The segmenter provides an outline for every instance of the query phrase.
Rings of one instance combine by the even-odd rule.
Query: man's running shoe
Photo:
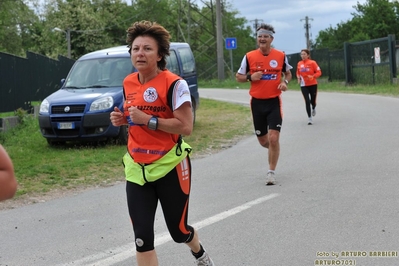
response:
[[[275,177],[275,173],[273,172],[268,172],[267,175],[266,181],[266,185],[275,185],[276,183]]]
[[[206,251],[204,251],[204,253],[201,257],[196,260],[197,266],[214,266],[214,264],[212,260]]]
[[[312,111],[312,116],[315,116],[316,114],[316,110],[314,108]]]
[[[310,116],[308,119],[308,125],[312,125],[313,123],[312,119]]]

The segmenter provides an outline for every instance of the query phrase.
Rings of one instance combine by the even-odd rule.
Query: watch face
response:
[[[148,123],[148,128],[151,130],[156,130],[157,128],[158,121],[156,117],[152,117],[152,119],[151,117]]]

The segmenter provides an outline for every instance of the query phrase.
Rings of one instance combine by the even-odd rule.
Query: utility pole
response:
[[[249,22],[254,22],[253,27],[254,25],[254,33],[255,31],[254,36],[256,41],[255,46],[256,49],[257,47],[257,29],[260,25],[261,24],[259,23],[264,21],[261,19],[254,19],[256,20],[252,20]]]
[[[220,0],[216,0],[216,26],[217,50],[217,57],[218,75],[218,79],[221,81],[225,79],[224,70],[224,65],[223,46],[222,25],[221,9],[221,5]]]
[[[312,20],[313,22],[313,19],[308,17],[307,15],[305,18],[306,19],[301,19],[300,21],[306,20],[305,21],[304,27],[305,29],[306,47],[309,51],[310,49],[310,35],[309,30],[311,26],[309,22],[309,20]]]

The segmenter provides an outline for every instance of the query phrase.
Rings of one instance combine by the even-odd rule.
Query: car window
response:
[[[183,68],[183,72],[187,74],[192,73],[195,71],[195,63],[194,58],[190,49],[190,48],[186,47],[188,48],[178,48],[178,52],[180,56],[182,63]]]
[[[170,50],[170,54],[166,59],[167,63],[166,68],[170,71],[178,75],[180,75],[180,73],[177,58],[176,52],[174,50]]]
[[[110,82],[111,86],[122,86],[123,81],[125,77],[131,73],[132,73],[133,69],[133,67],[130,58],[127,59],[129,60],[118,60],[115,65],[111,66],[110,75]]]
[[[101,86],[122,86],[123,79],[129,74],[133,71],[133,67],[129,57],[124,58],[106,58],[87,60],[81,61],[77,61],[68,78],[66,82],[66,87],[78,87]]]

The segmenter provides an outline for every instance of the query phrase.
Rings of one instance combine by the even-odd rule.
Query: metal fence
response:
[[[397,65],[396,58],[395,37],[391,34],[389,37],[354,43],[345,43],[345,58],[348,63],[347,65],[346,74],[347,78],[345,82],[349,83],[372,84],[381,84],[389,82],[392,83],[397,74],[396,65]]]
[[[320,49],[311,51],[311,58],[317,62],[322,71],[322,77],[330,81],[341,81],[347,84],[354,84],[352,83],[371,85],[393,83],[397,76],[397,66],[399,63],[399,42],[395,40],[395,35],[389,35],[388,37],[377,39],[353,43],[345,43],[343,50],[330,51],[329,49]],[[301,60],[300,53],[287,55],[289,62],[294,68],[291,73],[295,75],[297,66],[296,64]]]
[[[322,71],[322,78],[327,80],[331,82],[334,81],[345,81],[345,69],[344,50],[331,51],[328,49],[319,49],[317,50],[311,50],[311,59],[315,60],[320,67]],[[293,67],[291,71],[294,77],[297,69],[297,62],[301,61],[300,53],[293,54],[287,55],[288,60]]]
[[[0,112],[7,112],[14,111],[19,108],[30,111],[32,101],[41,101],[49,95],[60,88],[60,83],[61,79],[66,77],[70,69],[75,61],[65,57],[61,56],[56,60],[38,54],[27,52],[26,58],[16,56],[4,53],[0,53]]]

